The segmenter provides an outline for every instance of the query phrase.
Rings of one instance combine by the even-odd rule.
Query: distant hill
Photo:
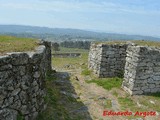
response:
[[[110,40],[151,40],[160,41],[160,38],[148,36],[134,35],[119,34],[113,33],[103,33],[88,31],[76,29],[72,29],[56,28],[52,28],[42,27],[32,26],[14,25],[0,25],[0,34],[12,35],[15,36],[22,37],[26,37],[41,38],[51,40],[63,41],[68,40],[68,41],[73,40],[90,40],[88,41],[97,40],[103,41]]]

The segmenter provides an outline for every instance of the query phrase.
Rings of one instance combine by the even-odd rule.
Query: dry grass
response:
[[[140,40],[142,41],[132,41],[135,43],[139,45],[146,46],[160,47],[160,42],[152,41],[144,41]]]
[[[127,40],[130,41],[138,45],[145,46],[159,47],[160,47],[160,42],[156,41],[152,41],[142,40],[133,40],[135,41],[131,40]],[[126,41],[108,41],[106,42],[95,42],[95,44],[109,44],[107,45],[116,44],[125,44],[128,42]]]
[[[34,50],[34,49],[38,44],[37,40],[38,41],[39,40],[28,38],[20,38],[9,36],[0,36],[0,55],[2,55],[9,52],[18,52],[29,51]]]

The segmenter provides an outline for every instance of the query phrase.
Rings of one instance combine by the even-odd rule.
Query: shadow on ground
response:
[[[70,81],[70,77],[69,73],[65,72],[56,72],[58,73],[53,73],[49,74],[46,81],[47,95],[45,98],[45,100],[47,103],[47,107],[45,111],[38,116],[37,120],[92,120],[92,119],[88,111],[88,108],[81,101],[79,97],[75,91],[75,89]]]

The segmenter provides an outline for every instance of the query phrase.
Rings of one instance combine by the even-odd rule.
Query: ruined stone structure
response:
[[[136,94],[140,94],[153,93],[160,92],[160,49],[154,48],[152,47],[142,46],[131,44],[102,44],[97,44],[93,43],[91,46],[89,56],[89,68],[93,70],[95,74],[99,77],[110,77],[123,76],[124,74],[124,80],[122,84],[122,88],[127,91],[132,95]]]
[[[43,44],[36,48],[34,52],[21,52],[9,53],[8,55],[4,56],[0,56],[0,120],[16,120],[18,115],[20,114],[20,115],[24,116],[25,120],[31,120],[35,119],[39,112],[40,112],[45,109],[46,105],[44,101],[44,98],[46,94],[45,87],[45,80],[46,72],[51,69],[51,47],[49,42],[44,42]]]
[[[116,44],[112,45],[102,44],[95,45],[97,44],[93,44],[92,43],[91,48],[89,55],[89,68],[93,69],[94,71],[98,76],[99,77],[107,77],[122,76],[124,72],[123,73],[124,69],[126,60],[126,51],[127,45],[125,44],[119,44],[121,45]]]
[[[125,68],[124,80],[122,85],[124,89],[128,91],[131,94],[138,94],[153,93],[160,92],[160,49],[153,48],[149,47],[139,46],[128,46],[127,51],[126,63]]]

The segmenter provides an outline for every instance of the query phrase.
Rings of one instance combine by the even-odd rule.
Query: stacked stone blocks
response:
[[[3,120],[16,120],[18,114],[24,116],[25,120],[27,120],[31,119],[31,120],[35,119],[39,112],[40,112],[45,109],[46,105],[44,99],[46,95],[45,86],[45,80],[46,72],[51,69],[51,55],[49,51],[50,51],[50,43],[45,43],[45,47],[44,45],[39,45],[34,52],[23,52],[9,53],[8,55],[4,56],[0,56],[0,119]]]
[[[89,68],[94,71],[95,75],[96,73],[98,77],[106,78],[104,77],[120,77],[124,76],[124,80],[121,87],[132,95],[139,94],[143,94],[160,92],[160,49],[153,47],[134,45],[136,44],[100,44],[92,43],[90,48],[89,57]]]
[[[129,93],[133,95],[136,94],[140,94],[153,93],[160,92],[160,50],[155,48],[142,46],[128,46],[127,53],[125,69],[124,80],[122,85],[124,89],[128,91]]]

